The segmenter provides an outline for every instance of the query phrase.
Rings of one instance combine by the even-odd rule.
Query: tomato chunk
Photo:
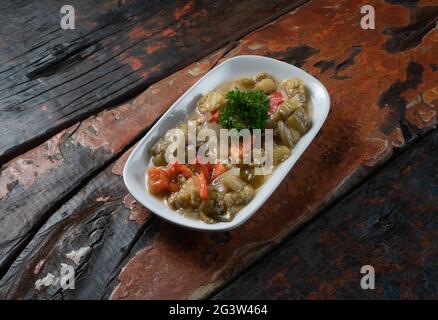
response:
[[[170,181],[168,189],[171,192],[176,192],[180,190],[180,185],[178,183],[171,181]]]
[[[216,178],[228,170],[227,169],[224,164],[218,163],[213,167],[211,179],[212,180],[216,179]]]
[[[153,167],[148,169],[148,183],[149,189],[152,193],[156,194],[160,194],[165,193],[171,191],[178,191],[180,186],[176,183],[172,182],[166,170],[157,167]]]
[[[208,162],[204,164],[200,163],[199,159],[198,158],[196,164],[196,169],[198,173],[203,173],[205,178],[208,184],[211,180],[212,172],[213,168],[211,163]]]
[[[219,110],[214,110],[211,114],[211,115],[208,120],[210,122],[218,122],[219,120]]]
[[[269,114],[271,114],[275,112],[279,106],[283,103],[284,99],[282,94],[280,91],[276,91],[270,94],[270,105]]]
[[[177,162],[172,162],[174,163],[170,163],[167,168],[167,172],[170,178],[172,179],[176,178],[179,174],[183,175],[186,179],[190,178],[193,174],[191,170],[185,165],[181,164]]]
[[[208,198],[208,185],[207,180],[203,172],[201,172],[198,176],[199,188],[200,192],[200,196],[201,200],[207,200]]]

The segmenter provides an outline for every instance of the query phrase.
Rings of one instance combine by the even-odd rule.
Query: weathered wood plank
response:
[[[77,299],[98,298],[104,295],[106,286],[119,269],[121,263],[130,250],[131,246],[140,235],[146,227],[149,214],[146,210],[133,202],[128,194],[121,192],[124,188],[123,181],[107,170],[89,184],[78,194],[56,212],[38,232],[11,268],[11,272],[4,277],[0,285],[0,297],[11,299],[22,298],[29,299],[33,298],[46,299]],[[72,266],[76,272],[75,290],[69,290],[62,292],[59,280],[61,273],[61,264]],[[51,275],[59,281],[54,285],[39,285],[38,281]],[[124,207],[118,204],[124,202]],[[39,279],[33,279],[36,274]],[[17,278],[18,274],[23,276]],[[21,263],[26,260],[26,264]]]
[[[332,99],[332,111],[322,132],[279,188],[260,211],[246,224],[233,232],[222,234],[201,234],[171,226],[157,219],[151,221],[147,231],[139,239],[123,263],[124,267],[117,279],[106,284],[105,298],[112,291],[111,298],[199,298],[208,295],[298,227],[310,219],[331,199],[389,158],[395,148],[405,145],[433,127],[437,120],[437,77],[433,67],[433,57],[437,49],[434,39],[437,33],[433,29],[415,46],[402,52],[390,53],[381,46],[390,37],[382,33],[386,27],[406,25],[410,23],[409,12],[419,7],[414,6],[409,9],[376,1],[371,3],[384,14],[378,30],[370,31],[358,29],[359,13],[359,1],[332,1],[315,1],[259,31],[244,38],[230,56],[242,53],[252,53],[274,56],[299,65],[317,76],[326,84]],[[1,283],[3,296],[44,297],[44,291],[36,292],[32,284],[46,273],[33,274],[24,266],[33,265],[39,261],[23,253],[17,260]],[[29,279],[27,287],[18,290],[10,284],[21,278]],[[65,253],[59,243],[50,245],[58,249],[62,257]],[[35,252],[33,257],[43,257],[42,253]],[[46,257],[57,262],[57,255]],[[120,200],[115,211],[124,205]],[[102,173],[91,182],[101,179]],[[332,39],[339,39],[335,46]],[[126,189],[117,191],[124,194]],[[100,259],[98,265],[105,264]]]
[[[301,65],[306,70],[319,77],[329,90],[332,102],[332,110],[322,132],[276,191],[252,219],[238,229],[221,236],[197,233],[178,228],[157,220],[151,224],[149,231],[140,238],[141,248],[125,266],[118,277],[119,283],[110,297],[114,299],[182,298],[201,298],[207,296],[315,215],[331,200],[389,158],[396,147],[404,146],[421,134],[415,123],[424,128],[431,128],[437,121],[437,95],[438,76],[431,66],[438,52],[436,28],[421,37],[417,44],[395,53],[387,51],[383,45],[391,36],[387,28],[410,25],[413,12],[421,12],[422,3],[406,7],[374,0],[369,3],[374,6],[379,14],[379,22],[376,30],[362,30],[359,25],[361,1],[333,1],[313,1],[303,6],[294,14],[283,17],[269,26],[244,38],[228,56],[247,53],[270,55]],[[328,60],[332,67],[321,70],[320,66]],[[428,103],[422,102],[427,95],[433,96]]]
[[[265,258],[217,295],[214,299],[438,299],[438,165],[438,133],[436,131],[391,163],[369,181],[301,231],[272,254]],[[376,277],[374,290],[362,290],[360,283],[363,276],[360,272],[363,265],[373,265]]]
[[[204,74],[215,65],[220,57],[226,52],[225,48],[169,77],[162,80],[153,85],[135,99],[118,107],[99,113],[96,117],[92,117],[64,130],[45,143],[6,163],[2,168],[0,179],[0,272],[2,274],[32,235],[50,215],[60,202],[85,181],[95,172],[122,152],[128,144],[144,131],[185,91]]]
[[[0,32],[0,163],[10,159],[70,125],[106,107],[115,105],[143,91],[152,83],[201,58],[269,21],[294,8],[305,1],[238,1],[224,0],[212,2],[199,0],[187,1],[153,0],[103,1],[76,0],[68,3],[74,6],[76,15],[75,30],[61,30],[60,25],[60,12],[61,4],[53,0],[18,2],[12,0],[5,3],[0,18],[5,22]]]

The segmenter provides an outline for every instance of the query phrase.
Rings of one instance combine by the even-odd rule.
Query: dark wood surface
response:
[[[60,25],[60,3],[53,0],[27,1],[16,2],[11,0],[3,4],[2,19],[9,22],[1,28],[0,57],[0,102],[0,162],[8,159],[73,123],[109,106],[113,106],[141,92],[154,82],[217,49],[295,8],[305,1],[240,1],[222,0],[213,2],[207,1],[174,1],[160,0],[98,1],[78,0],[68,3],[74,6],[77,17],[76,30],[61,30]]]
[[[106,170],[84,188],[50,217],[43,227],[39,229],[36,235],[14,263],[8,273],[2,280],[0,295],[9,298],[72,299],[99,299],[104,297],[126,258],[139,236],[146,230],[149,213],[141,207],[135,208],[131,197],[126,193],[123,181],[110,170]],[[35,280],[32,276],[36,269],[38,274],[51,273],[59,277],[62,262],[74,266],[77,271],[76,289],[64,292],[55,286],[42,291],[35,290]],[[89,248],[78,264],[73,263],[66,255],[81,248]]]
[[[1,275],[33,233],[75,189],[84,184],[94,173],[124,150],[160,116],[167,107],[206,71],[195,69],[185,81],[176,83],[183,88],[147,101],[137,98],[138,103],[128,103],[80,123],[76,122],[107,106],[109,101],[113,105],[143,90],[150,84],[216,50],[225,52],[233,40],[291,10],[305,1],[265,1],[254,4],[250,1],[240,1],[231,5],[231,1],[216,2],[200,1],[104,1],[95,3],[88,1],[72,1],[77,16],[77,30],[62,30],[59,26],[59,4],[52,1],[24,1],[19,5],[12,0],[2,14],[4,18],[15,23],[2,30],[3,44],[0,48],[4,77],[0,84],[0,163],[15,153],[22,153],[3,165],[0,180],[0,219],[5,227],[0,230],[0,273]],[[55,132],[54,137],[26,153],[33,140],[47,137]],[[28,20],[30,24],[22,33],[12,32],[13,26]],[[62,131],[70,122],[76,123]],[[43,197],[32,196],[45,192]]]
[[[382,169],[356,190],[265,258],[217,295],[214,299],[429,299],[438,299],[438,214],[438,132],[434,132]],[[363,276],[360,272],[363,265],[373,265],[375,272],[375,290],[363,290],[359,284]]]
[[[435,172],[430,168],[435,152],[422,162],[421,154],[434,147],[438,107],[438,78],[435,58],[438,54],[436,26],[438,7],[429,1],[411,2],[371,1],[379,16],[377,30],[362,30],[359,26],[361,1],[312,1],[291,12],[302,1],[234,2],[142,2],[138,1],[104,2],[77,2],[82,27],[71,34],[58,29],[59,16],[43,18],[32,2],[9,3],[4,10],[4,17],[42,24],[35,30],[25,29],[13,38],[10,26],[0,31],[4,36],[0,48],[4,74],[12,75],[8,83],[3,79],[4,104],[0,107],[0,120],[9,123],[0,130],[0,159],[4,160],[0,173],[0,298],[77,299],[207,298],[223,289],[237,276],[244,274],[216,297],[251,297],[242,293],[251,281],[261,288],[270,283],[269,277],[282,277],[281,270],[259,271],[303,244],[331,247],[317,256],[299,256],[320,264],[353,247],[333,244],[321,232],[321,221],[331,220],[326,233],[333,232],[339,224],[346,224],[344,230],[353,230],[370,210],[376,218],[386,213],[371,204],[351,216],[339,209],[346,203],[358,204],[372,196],[358,197],[358,191],[347,197],[352,189],[370,190],[369,185],[379,185],[383,192],[391,190],[384,181],[409,162],[420,174],[406,175],[398,191],[409,192],[409,181]],[[248,223],[234,231],[217,234],[205,234],[184,230],[161,221],[134,201],[123,185],[121,170],[132,146],[173,102],[199,78],[222,60],[240,54],[256,54],[270,56],[298,66],[319,78],[326,85],[331,97],[331,113],[322,131],[274,194]],[[260,297],[356,297],[361,293],[352,287],[332,296],[329,289],[355,279],[353,275],[337,276],[342,269],[355,270],[357,263],[370,258],[361,247],[354,260],[352,251],[326,272],[327,277],[317,278],[311,265],[303,263],[276,288],[260,289]],[[399,255],[376,251],[373,256],[383,264],[397,259],[399,269],[407,271],[404,276],[384,269],[387,290],[373,292],[376,298],[396,297],[394,287],[414,285],[407,277],[416,275],[430,281],[437,278],[427,271],[436,261],[432,258],[414,268],[409,258],[421,245],[420,241],[433,241],[433,226],[420,226],[414,235],[409,228],[397,238],[392,227],[384,234],[363,227],[364,239],[399,246],[405,241],[413,241],[413,245]],[[63,291],[57,286],[36,288],[36,281],[50,274],[58,277],[61,263],[73,265],[78,273],[76,289]],[[306,276],[323,287],[298,287],[301,276]],[[407,292],[408,297],[434,297],[420,287]],[[265,259],[265,255],[307,223],[302,231]],[[66,255],[82,248],[85,253],[76,263]],[[388,193],[387,208],[398,201],[396,193]],[[418,224],[433,218],[433,210],[418,218]],[[396,218],[402,225],[408,221],[401,212]],[[292,262],[284,261],[283,268],[294,271]],[[326,208],[345,196],[343,201],[326,212]],[[433,256],[438,250],[430,245],[428,253]],[[245,270],[256,261],[261,267]],[[320,220],[308,222],[320,213]],[[425,189],[415,185],[421,195]],[[256,27],[262,28],[243,36]],[[397,154],[407,149],[400,159]]]
[[[190,66],[179,72],[179,77],[171,76],[156,83],[135,99],[108,111],[104,111],[95,116],[62,131],[53,138],[5,164],[0,180],[0,218],[4,227],[0,229],[0,273],[4,272],[37,230],[50,216],[55,211],[94,176],[131,145],[140,134],[145,132],[151,125],[168,107],[175,100],[209,69],[213,66],[225,51],[221,50],[197,64]],[[154,93],[160,89],[164,91],[171,90],[169,94],[162,96]]]

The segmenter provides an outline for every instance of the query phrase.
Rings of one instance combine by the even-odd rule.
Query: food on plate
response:
[[[227,222],[232,220],[237,213],[253,199],[258,189],[266,182],[268,175],[259,173],[263,163],[254,160],[257,154],[266,154],[265,160],[271,157],[271,170],[286,160],[301,137],[308,132],[312,125],[304,82],[300,78],[295,78],[279,81],[265,71],[254,76],[228,81],[199,98],[192,113],[187,117],[187,121],[167,131],[165,135],[158,140],[150,150],[152,161],[147,173],[148,192],[162,199],[168,207],[186,216],[201,220],[207,223]],[[245,131],[249,133],[249,140],[243,136],[237,136],[237,145],[228,146],[228,140]],[[225,141],[228,152],[226,158],[218,158],[219,149]],[[256,145],[256,134],[265,138],[265,144]],[[184,155],[176,160],[168,160],[174,156],[175,149]],[[205,139],[191,138],[191,132],[201,135]],[[272,138],[271,149],[267,141],[270,134]],[[229,132],[228,136],[221,135],[224,129]],[[199,157],[202,150],[205,157]],[[251,159],[251,148],[254,155]]]

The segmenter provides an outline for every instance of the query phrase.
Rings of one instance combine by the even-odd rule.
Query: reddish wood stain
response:
[[[0,200],[8,194],[15,184],[21,185],[26,188],[30,187],[38,179],[44,179],[44,175],[49,174],[51,170],[59,166],[63,161],[59,148],[60,144],[64,142],[64,138],[77,129],[79,123],[67,129],[62,131],[41,145],[15,158],[3,165],[3,169],[0,174]]]
[[[162,35],[166,37],[168,37],[176,35],[176,31],[173,29],[169,27],[170,28],[165,28],[167,29],[163,30]]]
[[[144,27],[140,26],[136,26],[130,31],[129,35],[131,39],[135,40],[142,39],[151,35],[153,33],[149,30],[144,29]]]
[[[133,71],[135,71],[139,69],[143,66],[142,62],[138,57],[132,56],[125,60],[131,67]]]
[[[145,223],[150,216],[150,212],[145,208],[138,203],[131,194],[127,194],[123,199],[123,204],[125,208],[129,209],[130,213],[129,218],[129,220],[133,221],[141,225]]]
[[[152,54],[159,50],[159,49],[167,47],[165,42],[159,42],[157,43],[152,44],[154,45],[150,45],[146,47],[146,51],[148,54]]]
[[[177,8],[175,11],[174,15],[176,20],[182,19],[181,18],[182,16],[190,11],[193,5],[193,1],[189,1],[181,8]]]
[[[363,167],[378,165],[392,154],[394,148],[402,146],[405,142],[400,125],[404,117],[404,109],[393,105],[399,97],[391,97],[390,104],[379,105],[382,93],[390,89],[391,85],[401,82],[409,85],[411,80],[407,70],[412,61],[424,66],[419,83],[414,87],[405,86],[398,94],[408,102],[438,84],[438,79],[430,68],[426,68],[438,53],[436,43],[436,32],[429,33],[419,45],[404,52],[393,54],[386,52],[382,47],[388,37],[382,32],[385,27],[404,26],[410,23],[409,8],[373,0],[368,3],[376,7],[380,18],[377,30],[362,30],[359,25],[361,1],[326,1],[314,1],[302,7],[294,14],[284,16],[275,22],[242,39],[237,47],[229,53],[227,57],[243,54],[255,54],[272,56],[295,64],[300,63],[305,70],[317,76],[326,86],[331,96],[331,112],[320,134],[276,191],[258,212],[246,224],[231,232],[231,239],[225,243],[217,244],[209,235],[184,230],[162,223],[157,225],[148,245],[130,260],[119,275],[119,284],[112,294],[112,299],[179,299],[204,297],[264,252],[276,242],[313,216],[318,208],[328,201]],[[308,298],[328,298],[333,296],[333,287],[323,283],[318,292]]]
[[[172,75],[152,85],[143,93],[130,102],[110,110],[106,110],[100,113],[95,117],[91,117],[81,123],[80,127],[75,134],[75,141],[80,144],[93,150],[103,148],[112,153],[117,153],[156,119],[187,89],[203,75],[192,76],[189,72],[196,64],[183,68],[177,75]],[[201,69],[205,72],[212,66],[223,53],[220,51],[200,61]],[[156,94],[161,91],[167,93],[164,95]],[[150,70],[152,72],[160,66],[158,65]]]

